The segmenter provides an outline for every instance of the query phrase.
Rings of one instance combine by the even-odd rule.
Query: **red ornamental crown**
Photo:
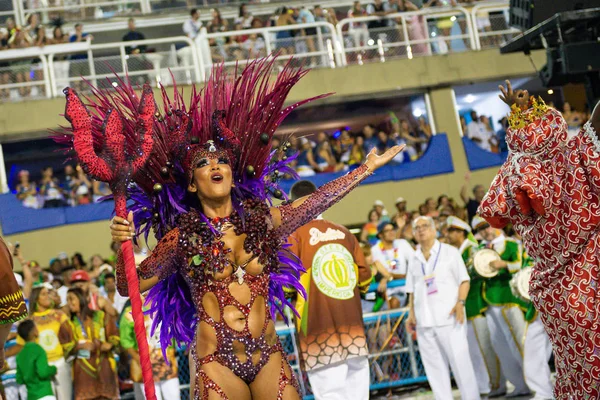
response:
[[[557,110],[547,106],[542,99],[536,99],[532,97],[530,103],[530,108],[522,110],[515,105],[512,106],[509,118],[510,128],[507,132],[506,140],[508,145],[511,150],[518,153],[535,154],[541,153],[551,149],[556,148],[556,145],[566,140],[566,136],[567,128],[564,121]]]

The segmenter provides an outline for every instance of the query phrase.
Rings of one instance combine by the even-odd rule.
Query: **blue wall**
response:
[[[470,170],[474,171],[475,170],[488,168],[502,165],[506,160],[509,152],[495,153],[482,149],[474,142],[467,137],[463,137],[462,140],[468,164]]]
[[[4,236],[8,235],[69,224],[83,223],[110,219],[114,206],[112,201],[81,206],[39,210],[23,207],[14,194],[9,193],[0,196],[0,222]],[[363,184],[371,184],[389,181],[396,181],[420,178],[435,175],[453,173],[454,169],[448,141],[446,134],[439,134],[432,137],[428,148],[422,157],[415,161],[398,165],[382,167],[366,180]],[[341,172],[337,173],[318,174],[308,179],[319,186],[345,174]],[[280,186],[288,193],[294,181],[284,181]]]

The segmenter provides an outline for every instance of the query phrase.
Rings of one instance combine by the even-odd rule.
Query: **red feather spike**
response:
[[[140,103],[138,111],[137,128],[138,138],[141,142],[139,153],[142,156],[135,157],[132,165],[134,174],[142,168],[145,164],[152,151],[154,143],[153,136],[153,120],[156,108],[156,104],[154,100],[152,89],[146,84],[143,89],[143,94]]]

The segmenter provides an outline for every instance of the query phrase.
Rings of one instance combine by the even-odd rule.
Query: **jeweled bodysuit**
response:
[[[530,285],[531,298],[552,341],[556,362],[557,375],[554,393],[558,400],[600,399],[600,292],[598,286],[600,279],[600,236],[598,232],[600,221],[600,140],[589,122],[577,136],[567,141],[567,125],[559,112],[534,101],[532,108],[522,112],[514,106],[507,140],[511,153],[496,177],[478,212],[495,227],[504,227],[509,221],[522,237],[524,245],[535,263]]]
[[[195,399],[207,400],[211,390],[226,400],[228,396],[203,367],[215,361],[226,367],[249,386],[276,352],[282,353],[277,399],[282,399],[285,388],[289,385],[298,388],[276,333],[268,302],[271,273],[279,268],[280,259],[279,253],[290,234],[298,228],[324,211],[340,199],[369,175],[368,167],[363,165],[352,172],[323,186],[300,204],[288,203],[271,210],[265,203],[251,199],[244,202],[242,210],[232,215],[230,221],[211,221],[205,223],[198,212],[192,211],[180,216],[177,227],[166,234],[160,241],[150,257],[141,264],[139,271],[140,277],[146,279],[156,276],[162,280],[175,273],[182,274],[190,289],[197,316],[196,345],[191,347],[196,367],[196,386]],[[234,236],[246,235],[243,249],[231,249],[225,243]],[[124,280],[118,279],[119,291],[124,295],[127,290]],[[280,226],[275,228],[272,213],[280,213]]]

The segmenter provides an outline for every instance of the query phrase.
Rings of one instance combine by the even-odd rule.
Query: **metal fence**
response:
[[[390,389],[396,387],[411,385],[427,381],[417,348],[411,336],[405,332],[404,321],[408,313],[406,309],[399,309],[367,314],[363,315],[369,348],[370,380],[370,387],[372,391]],[[314,399],[307,375],[300,367],[300,356],[298,351],[296,333],[293,326],[278,325],[276,329],[288,360],[299,382],[304,400]],[[178,354],[179,377],[182,399],[189,398],[189,391],[190,379],[188,358],[184,350],[180,350]]]
[[[483,49],[494,48],[501,46],[507,41],[511,39],[521,32],[514,28],[510,28],[508,24],[509,19],[508,8],[506,5],[495,3],[488,4],[482,3],[474,6],[470,12],[474,29],[476,29],[476,33],[474,36],[476,48],[479,50]]]
[[[150,82],[156,84],[161,83],[169,87],[172,83],[172,76],[177,82],[188,84],[201,81],[198,59],[197,48],[189,38],[183,36],[170,38],[93,45],[89,42],[87,51],[74,55],[66,50],[58,52],[51,52],[48,57],[48,63],[53,97],[62,95],[62,89],[67,86],[71,86],[81,90],[86,90],[86,85],[81,81],[81,77],[89,81],[96,87],[105,88],[117,85],[114,75],[122,77],[127,74],[134,83]],[[157,50],[151,53],[133,54],[132,49],[150,45],[157,46]],[[187,53],[194,62],[188,62]]]
[[[202,51],[201,63],[206,74],[215,63],[224,63],[225,67],[234,67],[239,64],[277,52],[284,64],[292,56],[298,63],[313,67],[327,67],[334,68],[340,61],[336,56],[333,45],[337,40],[335,26],[325,22],[316,23],[243,30],[204,34],[199,39]]]
[[[401,58],[407,58],[411,59],[416,56],[424,56],[476,49],[468,11],[461,7],[442,7],[440,8],[429,8],[418,11],[391,14],[384,17],[363,17],[342,19],[337,25],[338,36],[342,39],[340,43],[340,50],[344,55],[344,63],[355,63],[362,64],[366,61],[384,62],[388,59]]]
[[[5,101],[18,101],[24,99],[33,99],[50,97],[47,57],[43,54],[39,54],[33,49],[14,49],[0,52],[2,57],[0,60],[0,102]]]
[[[96,87],[106,88],[117,84],[115,76],[123,77],[127,74],[134,83],[152,82],[157,86],[160,82],[166,86],[172,85],[173,76],[179,83],[188,84],[202,81],[198,51],[198,46],[187,37],[182,37],[102,44],[94,44],[88,42],[53,45],[37,48],[16,49],[0,52],[0,61],[8,65],[0,68],[0,100],[16,101],[25,99],[46,98],[61,96],[63,87],[71,86],[83,92],[88,88],[81,78],[88,80]],[[156,47],[152,53],[134,54],[129,50],[141,46],[152,46]]]

